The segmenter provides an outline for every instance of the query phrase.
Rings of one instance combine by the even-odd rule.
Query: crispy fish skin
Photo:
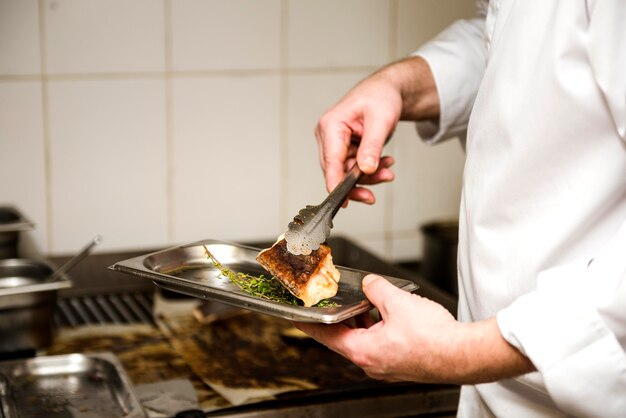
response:
[[[286,241],[281,238],[271,248],[261,251],[256,258],[259,263],[274,276],[295,296],[304,302],[305,307],[313,306],[321,300],[335,296],[337,292],[340,273],[333,264],[331,250],[328,245],[322,244],[319,249],[308,255],[294,255],[287,250]]]

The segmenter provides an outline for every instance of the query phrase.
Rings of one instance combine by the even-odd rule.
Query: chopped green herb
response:
[[[251,295],[268,300],[294,305],[301,305],[301,301],[287,290],[275,277],[267,277],[263,275],[256,276],[240,272],[235,272],[221,264],[209,250],[204,246],[205,253],[215,267],[220,271],[220,275],[227,278],[243,291]],[[329,299],[324,299],[313,306],[318,307],[334,307],[338,306],[335,302],[331,302]]]

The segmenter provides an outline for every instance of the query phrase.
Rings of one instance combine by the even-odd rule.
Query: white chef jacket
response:
[[[439,123],[418,122],[420,136],[433,143],[466,132],[466,157],[460,215],[459,258],[459,320],[476,321],[495,316],[504,339],[530,358],[538,371],[513,379],[462,388],[458,416],[477,417],[581,416],[626,417],[626,0],[497,0],[480,2],[478,19],[457,22],[415,53],[426,59],[434,74],[442,108]]]

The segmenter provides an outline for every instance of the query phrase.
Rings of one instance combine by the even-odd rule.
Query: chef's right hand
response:
[[[358,184],[371,185],[394,180],[394,174],[389,167],[395,162],[391,156],[381,157],[383,147],[395,128],[401,115],[403,103],[401,95],[384,70],[375,73],[357,85],[321,117],[315,129],[319,149],[320,163],[325,175],[326,185],[329,192],[342,180],[345,174],[356,161],[364,174]],[[350,199],[372,204],[376,201],[371,190],[361,187],[356,187],[349,196]]]

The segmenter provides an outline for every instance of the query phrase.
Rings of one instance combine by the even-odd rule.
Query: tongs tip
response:
[[[313,251],[318,249],[321,244],[325,242],[330,235],[331,228],[333,227],[332,219],[352,188],[353,188],[361,174],[361,172],[356,163],[343,180],[329,195],[321,204],[316,206],[308,205],[299,211],[292,222],[289,223],[288,230],[285,234],[285,239],[287,242],[287,248],[289,252],[295,255],[309,255]]]
[[[287,248],[290,253],[294,255],[310,255],[311,253],[319,248],[321,243],[325,241],[319,242],[310,238],[310,237],[294,231],[290,230],[285,233],[285,239],[287,244]]]

